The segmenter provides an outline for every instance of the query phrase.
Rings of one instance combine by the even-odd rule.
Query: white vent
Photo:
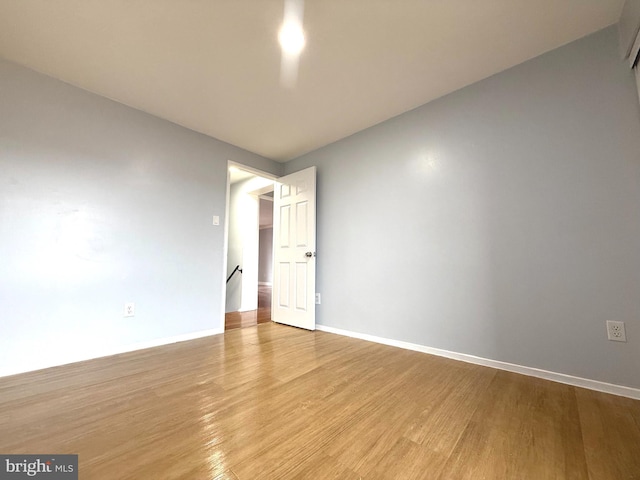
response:
[[[618,26],[619,30],[620,44],[620,48],[623,58],[629,58],[634,61],[636,59],[638,51],[638,35],[640,28],[640,0],[626,0],[622,10]],[[631,53],[635,47],[635,55]]]
[[[640,57],[640,31],[638,34],[631,50],[629,60],[630,58],[630,67],[634,70],[638,92],[639,100],[640,98],[640,63],[639,65]]]
[[[640,98],[640,66],[638,63],[640,59],[640,0],[627,0],[623,8],[619,23],[620,45],[623,56],[629,60],[630,66],[634,71],[637,85],[639,98]]]
[[[631,68],[637,67],[638,65],[638,61],[640,58],[640,30],[631,49],[629,57]]]

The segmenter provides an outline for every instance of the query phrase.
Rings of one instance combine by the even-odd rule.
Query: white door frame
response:
[[[225,332],[226,296],[226,275],[228,264],[227,258],[228,252],[229,219],[230,201],[230,175],[229,171],[232,166],[242,170],[249,172],[261,177],[276,181],[279,176],[233,161],[227,159],[226,180],[225,213],[224,218],[223,262],[221,277],[222,278],[221,297],[221,320],[222,318],[221,332]]]

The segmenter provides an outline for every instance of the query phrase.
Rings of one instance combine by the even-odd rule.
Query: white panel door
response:
[[[275,184],[273,229],[274,235],[274,250],[272,304],[272,321],[315,331],[315,268],[316,264],[315,251],[316,240],[315,205],[316,167],[311,167],[304,170],[279,178]]]

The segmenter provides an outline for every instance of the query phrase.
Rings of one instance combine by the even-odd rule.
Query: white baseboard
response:
[[[63,359],[49,359],[46,364],[39,364],[20,367],[9,368],[5,370],[0,370],[0,378],[13,375],[64,365],[126,353],[165,345],[182,342],[219,334],[224,333],[224,328],[201,331],[170,337],[153,340],[115,348],[110,350],[106,350],[93,355],[82,355],[75,357],[66,357]]]
[[[612,384],[608,383],[530,367],[513,364],[509,363],[441,349],[360,333],[317,324],[316,329],[320,331],[351,337],[377,343],[434,355],[465,362],[489,367],[539,378],[606,393],[640,400],[640,389]]]

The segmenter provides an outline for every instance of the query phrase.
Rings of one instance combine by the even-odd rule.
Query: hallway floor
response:
[[[256,310],[241,312],[230,312],[225,314],[225,330],[250,327],[259,324],[271,322],[271,305],[272,285],[258,285],[258,309]]]

